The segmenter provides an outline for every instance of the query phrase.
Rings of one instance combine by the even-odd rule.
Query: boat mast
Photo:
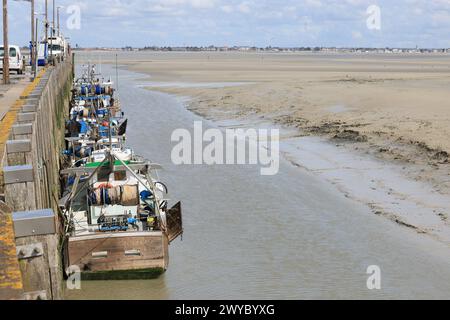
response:
[[[119,81],[118,66],[118,54],[116,54],[116,62],[115,60],[116,64],[116,89],[118,92],[119,88]]]

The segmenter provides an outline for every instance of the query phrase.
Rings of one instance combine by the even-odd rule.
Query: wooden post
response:
[[[31,63],[32,71],[35,72],[35,63],[34,65],[35,57],[36,46],[35,31],[35,21],[34,17],[35,9],[35,5],[34,0],[31,0]]]
[[[52,8],[53,12],[53,25],[52,23],[53,27],[52,36],[53,36],[55,25],[55,0],[53,0],[53,4]]]
[[[72,52],[72,78],[75,78],[75,54],[76,53]]]
[[[38,37],[38,18],[36,18],[35,23],[35,40],[36,38],[35,45],[35,54],[33,62],[34,66],[34,78],[38,77],[37,76],[38,70],[38,42],[39,44]]]
[[[58,36],[60,36],[60,7],[57,7],[57,22]]]
[[[55,25],[55,0],[53,0],[52,8],[53,12],[53,16],[51,30],[51,55],[52,65],[55,66],[55,63],[53,55],[53,41]]]
[[[49,27],[48,20],[48,0],[45,0],[45,43],[48,44],[48,25]]]
[[[23,290],[25,294],[25,299],[34,300],[38,299],[45,300],[57,300],[62,299],[63,289],[62,263],[60,257],[60,249],[59,247],[60,239],[55,226],[55,215],[52,209],[46,209],[29,212],[14,212],[13,217],[16,240],[16,245],[20,268],[22,276]]]
[[[4,172],[5,186],[5,199],[7,204],[15,210],[24,211],[36,210],[36,202],[33,166],[29,165],[18,165],[14,164],[14,161],[22,162],[15,156],[8,159],[8,164],[13,164],[3,168]]]
[[[26,165],[27,163],[31,163],[32,159],[31,154],[31,139],[23,139],[21,140],[8,140],[6,143],[7,162],[8,166],[19,165]]]
[[[4,48],[4,52],[3,73],[3,80],[4,84],[9,84],[10,82],[9,69],[9,58],[8,27],[8,15],[7,4],[7,0],[3,0],[3,30]]]

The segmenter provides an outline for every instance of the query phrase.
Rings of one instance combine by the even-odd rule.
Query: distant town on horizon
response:
[[[82,47],[77,45],[72,49],[82,51],[90,51],[94,50],[105,51],[136,51],[181,52],[227,52],[231,51],[244,52],[320,52],[343,53],[450,53],[450,48],[388,48],[390,47],[382,48],[347,47],[279,47],[273,46],[261,47],[239,46],[223,46],[219,47],[215,46],[164,46],[165,47],[156,46],[136,47],[128,46],[120,48],[104,47]]]

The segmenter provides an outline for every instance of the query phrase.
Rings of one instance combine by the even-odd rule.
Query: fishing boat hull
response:
[[[92,235],[86,235],[71,237],[69,239],[69,264],[78,266],[82,273],[82,278],[89,280],[106,280],[139,279],[146,279],[158,277],[167,269],[169,260],[168,251],[168,237],[162,232],[130,232],[122,233],[119,232],[115,233],[100,233]]]

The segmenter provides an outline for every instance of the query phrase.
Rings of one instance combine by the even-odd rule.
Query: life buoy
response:
[[[163,183],[159,181],[155,182],[155,187],[159,189],[159,190],[165,192],[163,193],[168,194],[168,190],[167,186]],[[163,190],[162,190],[159,188],[157,187],[160,186],[161,186]]]

